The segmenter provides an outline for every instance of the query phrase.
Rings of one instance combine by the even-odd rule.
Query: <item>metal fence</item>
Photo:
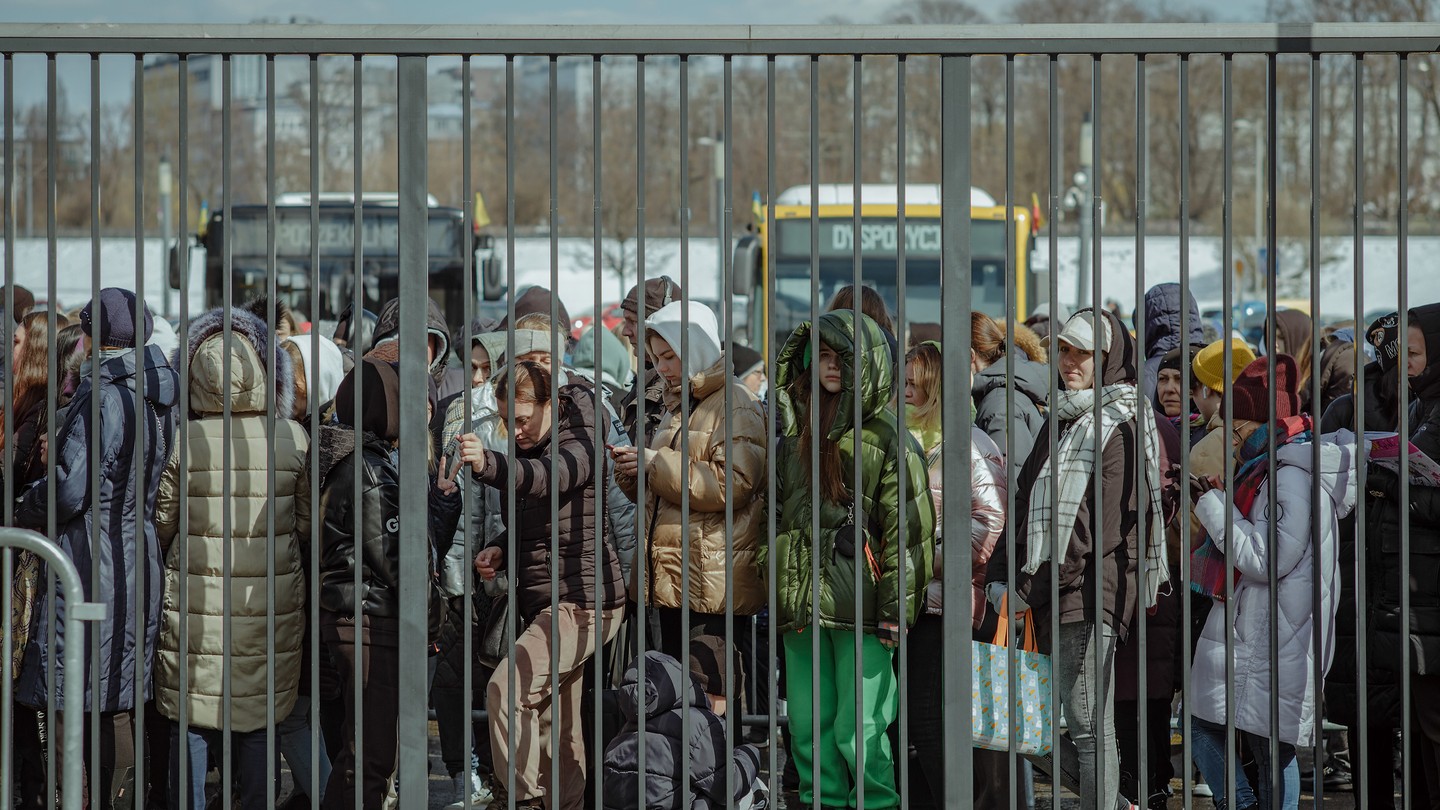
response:
[[[1069,447],[1067,430],[1088,417],[1098,424],[1112,420],[1111,398],[1123,396],[1097,371],[1090,386],[1094,404],[1062,396],[1061,355],[1079,344],[1056,340],[1045,372],[1042,429],[1029,465],[1015,451],[1027,394],[1017,389],[1017,364],[1026,362],[1013,336],[1030,308],[1047,303],[1055,314],[1052,336],[1060,334],[1062,245],[1078,238],[1077,276],[1084,297],[1075,302],[1105,309],[1109,298],[1132,296],[1137,313],[1156,277],[1174,278],[1186,296],[1192,288],[1192,230],[1206,228],[1191,212],[1195,178],[1219,176],[1219,335],[1247,324],[1233,273],[1238,242],[1235,225],[1237,130],[1232,80],[1238,64],[1258,65],[1257,185],[1258,261],[1277,279],[1284,239],[1302,245],[1301,298],[1289,306],[1308,310],[1313,326],[1304,346],[1283,347],[1307,361],[1308,402],[1322,403],[1322,298],[1334,301],[1326,247],[1341,239],[1354,249],[1353,271],[1334,283],[1354,290],[1352,307],[1336,314],[1355,318],[1352,359],[1342,371],[1353,373],[1353,418],[1343,423],[1358,436],[1382,427],[1406,436],[1430,419],[1422,372],[1390,375],[1396,387],[1391,400],[1373,404],[1380,366],[1366,367],[1366,286],[1377,274],[1365,266],[1370,157],[1366,133],[1378,126],[1365,107],[1373,93],[1392,102],[1379,137],[1395,139],[1395,170],[1382,172],[1386,194],[1394,194],[1395,298],[1380,303],[1396,313],[1391,325],[1401,363],[1421,348],[1408,329],[1415,323],[1425,332],[1430,314],[1410,315],[1410,204],[1433,183],[1425,160],[1409,165],[1412,121],[1430,122],[1430,111],[1416,112],[1409,66],[1434,51],[1440,25],[1011,26],[981,28],[638,28],[610,30],[449,26],[376,28],[362,26],[0,26],[0,53],[4,55],[5,312],[17,313],[17,150],[28,154],[43,139],[46,169],[44,315],[33,331],[54,347],[60,334],[60,298],[82,268],[59,265],[64,196],[79,194],[87,212],[91,247],[88,291],[73,303],[97,297],[103,287],[123,286],[144,292],[126,314],[136,325],[146,321],[146,302],[156,317],[171,307],[170,290],[160,306],[148,292],[167,271],[178,291],[174,399],[161,402],[164,371],[130,374],[130,383],[117,383],[111,365],[122,353],[102,336],[85,342],[78,406],[61,409],[67,361],[51,350],[39,383],[45,395],[23,401],[22,356],[38,347],[24,342],[5,369],[5,515],[62,542],[68,555],[83,561],[80,587],[70,564],[52,556],[45,568],[64,583],[63,600],[44,575],[34,624],[54,630],[56,604],[67,605],[63,638],[75,638],[84,600],[106,602],[109,622],[130,636],[118,647],[132,668],[129,674],[108,658],[114,640],[104,632],[91,635],[87,647],[30,638],[31,654],[18,672],[6,654],[3,671],[8,684],[63,646],[67,673],[89,671],[89,774],[103,773],[99,729],[113,711],[133,717],[134,786],[126,801],[185,808],[194,803],[189,789],[172,790],[165,767],[145,764],[173,725],[175,745],[191,751],[192,692],[216,696],[220,721],[206,740],[221,769],[222,806],[254,789],[255,763],[263,762],[264,784],[279,781],[298,764],[280,765],[279,698],[299,686],[277,665],[277,651],[290,648],[282,624],[279,586],[302,588],[309,703],[304,758],[313,777],[293,790],[310,797],[320,796],[322,726],[328,706],[345,716],[342,740],[355,750],[353,785],[363,786],[374,764],[364,758],[375,735],[397,734],[392,791],[403,808],[429,805],[433,597],[439,558],[451,537],[436,535],[446,498],[462,497],[457,556],[469,566],[487,540],[472,523],[485,507],[486,484],[470,472],[461,474],[462,496],[451,495],[436,457],[454,462],[456,445],[441,442],[438,421],[428,420],[420,405],[434,369],[425,347],[437,348],[427,324],[428,295],[445,300],[439,307],[464,322],[440,343],[441,358],[466,365],[477,346],[477,315],[504,315],[504,356],[511,359],[508,390],[485,406],[469,376],[459,390],[462,434],[473,434],[483,417],[503,423],[498,446],[483,461],[500,502],[505,530],[488,541],[509,561],[512,587],[495,603],[473,597],[487,582],[477,575],[464,576],[458,610],[462,662],[459,717],[477,716],[490,732],[503,719],[506,730],[493,739],[465,732],[465,772],[472,747],[487,747],[498,761],[495,788],[507,794],[508,807],[524,806],[529,756],[540,756],[542,735],[535,714],[550,711],[546,763],[539,793],[550,798],[548,806],[606,806],[623,780],[664,782],[645,738],[665,732],[659,726],[642,724],[629,777],[608,777],[604,730],[613,729],[609,709],[624,669],[640,661],[638,649],[654,649],[657,639],[647,638],[659,612],[653,604],[655,567],[679,580],[682,606],[720,567],[724,608],[709,615],[674,610],[682,646],[719,626],[727,649],[743,647],[745,657],[723,654],[723,703],[744,723],[723,723],[712,740],[722,770],[749,738],[761,743],[756,762],[772,802],[783,800],[782,767],[794,748],[781,731],[798,714],[796,700],[781,708],[778,669],[809,652],[808,693],[791,679],[788,692],[806,701],[816,752],[800,757],[814,767],[800,778],[801,786],[839,780],[839,794],[790,801],[887,807],[891,801],[911,806],[919,780],[948,806],[972,806],[979,787],[1009,807],[1026,801],[1030,773],[1017,749],[1003,756],[1005,768],[978,772],[970,766],[981,727],[967,722],[975,707],[965,673],[978,672],[990,652],[973,646],[971,583],[963,576],[943,577],[943,619],[925,615],[923,583],[930,577],[931,553],[945,571],[974,569],[970,547],[962,542],[936,543],[935,537],[973,537],[971,376],[962,358],[972,356],[972,313],[995,303],[993,316],[1011,336],[1003,374],[1004,533],[997,539],[1007,568],[989,575],[1015,593],[1031,568],[1039,587],[1030,621],[1048,639],[1053,692],[1042,710],[1050,715],[1049,751],[1068,752],[1064,728],[1085,748],[1083,728],[1100,726],[1102,743],[1088,742],[1095,773],[1110,775],[1099,789],[1083,785],[1095,774],[1067,772],[1064,787],[1092,801],[1114,801],[1118,754],[1100,713],[1061,694],[1088,660],[1104,675],[1096,687],[1113,710],[1115,637],[1094,619],[1109,599],[1141,664],[1135,681],[1137,716],[1114,716],[1143,740],[1159,701],[1179,704],[1180,771],[1171,805],[1192,805],[1195,728],[1192,715],[1214,707],[1195,706],[1191,663],[1198,630],[1188,592],[1197,533],[1192,528],[1189,410],[1181,418],[1166,501],[1179,507],[1168,528],[1180,550],[1161,595],[1179,612],[1178,621],[1158,629],[1140,589],[1166,555],[1146,555],[1146,548],[1163,547],[1150,521],[1150,490],[1160,488],[1144,474],[1157,446],[1148,442],[1143,394],[1119,465],[1134,474],[1120,478],[1126,493],[1114,494],[1108,477],[1099,474],[1076,496],[1086,499],[1088,518],[1075,537],[1105,545],[1119,543],[1102,555],[1119,567],[1086,564],[1046,576],[1065,557],[1069,525],[1038,534],[1023,518],[1036,513],[1031,496],[1046,495],[1052,500],[1039,514],[1059,514],[1065,497],[1060,483],[1034,490],[1043,463],[1061,454],[1116,462],[1102,429],[1091,447]],[[1264,729],[1237,713],[1236,700],[1220,708],[1223,785],[1212,776],[1211,789],[1232,797],[1245,778],[1238,743],[1243,736],[1249,753],[1277,763],[1292,757],[1299,741],[1316,776],[1325,761],[1323,688],[1335,646],[1336,610],[1353,613],[1356,716],[1341,725],[1385,734],[1353,733],[1354,794],[1365,805],[1375,782],[1389,783],[1391,728],[1398,727],[1404,740],[1399,791],[1407,808],[1436,768],[1425,733],[1433,729],[1427,712],[1424,617],[1434,598],[1431,584],[1411,577],[1432,531],[1419,504],[1427,487],[1411,482],[1411,457],[1400,452],[1394,492],[1374,494],[1367,488],[1368,442],[1308,444],[1310,471],[1330,463],[1330,446],[1346,460],[1337,483],[1307,475],[1310,518],[1300,538],[1282,536],[1279,520],[1229,521],[1213,541],[1262,562],[1259,574],[1229,554],[1210,626],[1223,636],[1224,694],[1235,696],[1237,677],[1265,691]],[[567,356],[571,323],[563,323],[563,301],[593,303],[595,329],[604,329],[605,306],[620,298],[608,291],[606,197],[624,198],[630,214],[633,275],[621,268],[620,294],[633,283],[644,293],[663,263],[647,252],[647,229],[657,230],[647,194],[670,209],[659,213],[680,242],[676,282],[684,302],[693,302],[691,236],[717,237],[720,323],[714,326],[728,349],[721,354],[720,420],[698,454],[689,429],[678,429],[674,445],[654,447],[675,457],[677,480],[657,483],[655,466],[635,479],[635,536],[638,538],[624,613],[597,609],[611,582],[609,561],[618,555],[607,518],[621,495],[605,485],[624,456],[622,433],[606,427],[611,421],[640,425],[656,412],[693,415],[697,395],[685,384],[658,402],[635,396],[613,418],[602,409],[606,391],[588,396],[565,389],[569,409],[545,423],[538,404],[516,399],[518,362],[530,355]],[[351,374],[353,413],[332,413],[321,407],[283,413],[289,394],[270,381],[264,387],[263,431],[242,430],[232,412],[233,389],[224,389],[222,411],[206,415],[195,410],[193,359],[200,312],[219,304],[214,328],[225,346],[222,379],[236,381],[234,346],[252,339],[233,308],[262,292],[269,300],[260,311],[270,338],[259,339],[254,354],[282,368],[276,329],[285,325],[281,300],[316,325],[297,347],[307,362],[321,363],[320,323],[349,305],[351,327],[374,304],[398,301],[396,379],[402,405],[394,427],[394,460],[360,439],[338,464],[353,465],[353,490],[331,492],[321,448],[332,419],[367,427],[365,387],[375,381]],[[1157,95],[1147,90],[1158,64],[1173,79],[1178,258],[1174,267],[1147,267],[1147,243],[1152,239],[1150,107]],[[459,230],[450,264],[437,267],[437,207],[426,198],[436,180],[428,162],[439,149],[431,128],[434,59],[456,58],[456,97],[440,100],[459,104]],[[936,393],[942,414],[937,435],[946,439],[926,458],[927,449],[909,439],[906,358],[918,308],[935,313],[946,361]],[[523,221],[516,204],[522,188],[548,187],[540,217],[548,230],[548,353],[535,338],[523,335],[516,314],[521,278],[533,268],[517,268],[519,233],[535,223]],[[507,656],[494,683],[503,684],[502,714],[480,711],[475,695],[484,671],[475,657],[484,639],[469,631],[479,604],[525,616],[531,641],[524,654]],[[745,369],[729,347],[754,342],[771,386],[763,408],[763,480],[746,480],[755,470],[736,470],[752,437],[737,435],[735,421],[753,397],[727,382]],[[655,362],[676,364],[677,380],[690,381],[707,370],[694,368],[698,305],[681,307],[678,343],[643,319],[637,324],[636,390],[644,393],[651,353]],[[790,325],[781,312],[798,312],[797,321],[815,322],[824,314],[822,295],[845,283],[882,290],[894,310],[895,328],[888,335],[891,346],[869,331],[863,295],[854,296],[853,310],[782,348]],[[718,202],[693,192],[691,92],[699,74],[719,88],[708,144],[715,149]],[[60,77],[69,60],[83,62],[89,89],[88,154],[66,143]],[[101,262],[101,241],[112,238],[103,205],[124,197],[133,205],[134,278],[121,279]],[[1252,485],[1246,500],[1276,504],[1279,468],[1305,469],[1296,457],[1276,460],[1289,437],[1276,397],[1269,398],[1263,485]],[[1077,179],[1082,226],[1064,224],[1068,144],[1078,137],[1061,105],[1078,104],[1088,111],[1088,155],[1079,160],[1094,176]],[[476,162],[503,144],[504,224],[476,228]],[[617,92],[605,77],[619,74],[628,105],[624,123],[634,135],[633,176],[607,175],[604,144],[616,121],[606,113]],[[854,365],[834,371],[853,410],[825,415],[832,425],[852,426],[824,434],[821,408],[805,405],[829,380],[820,373],[831,345],[848,334],[856,349],[840,354]],[[1253,660],[1236,660],[1235,646],[1253,650],[1253,639],[1236,639],[1241,590],[1263,594],[1270,664],[1257,676]],[[336,153],[326,140],[332,106],[350,106],[346,197],[340,204],[324,198],[323,167]],[[192,278],[188,235],[168,267],[157,266],[146,237],[161,235],[169,246],[171,216],[178,222],[178,234],[206,227],[222,235],[208,242],[203,284]],[[178,643],[176,716],[144,710],[160,677],[155,638],[171,621]],[[758,559],[750,541],[770,552],[757,573],[766,591],[763,621],[736,611],[734,561]],[[1321,167],[1351,161],[1350,217],[1337,223],[1322,218]],[[524,130],[526,76],[535,75],[543,121],[544,180],[519,167],[534,131]],[[258,732],[232,729],[233,682],[263,676],[265,697]],[[131,149],[112,154],[101,137],[110,116],[102,89],[120,79],[127,99]],[[199,62],[218,70],[218,145],[212,131],[199,138],[193,83],[200,82]],[[45,120],[17,135],[17,84],[38,83],[33,66],[43,63]],[[16,694],[7,688],[0,792],[15,796],[21,745],[12,737]],[[938,175],[916,176],[915,142],[909,139],[918,119],[938,121]],[[764,127],[741,133],[735,126],[735,88],[743,78],[760,89]],[[562,239],[590,240],[592,290],[578,288],[574,275],[562,275]],[[1305,615],[1293,621],[1279,595],[1299,558],[1314,586]],[[1173,693],[1151,695],[1147,676],[1152,647],[1171,648],[1179,675]],[[234,66],[242,59],[258,58],[264,80],[251,108],[239,110],[234,100]],[[1348,134],[1320,138],[1322,103],[1336,87],[1350,93]],[[1134,368],[1127,380],[1144,390],[1155,366],[1135,348],[1148,346],[1145,317],[1136,317],[1134,335],[1113,335],[1112,348],[1130,339]],[[244,205],[262,205],[252,221],[258,224],[260,265],[245,277],[238,254]],[[20,429],[38,422],[47,440],[40,476],[24,481]],[[671,159],[646,148],[653,126],[674,139],[677,168],[669,190],[657,194],[652,173]],[[832,138],[820,118],[838,102],[822,86],[822,69],[839,64],[847,75],[838,101],[848,123]],[[1220,445],[1225,514],[1234,506],[1247,472],[1227,444]],[[986,69],[999,78],[994,130],[977,131],[976,118],[985,106],[974,90]],[[170,197],[169,183],[151,187],[156,144],[175,149],[175,178],[181,192],[178,205]],[[1334,525],[1348,508],[1333,509],[1329,486],[1348,491],[1355,506],[1352,559],[1340,560],[1345,529]],[[1279,218],[1289,176],[1308,180],[1302,228]],[[729,255],[733,236],[741,232],[733,203],[737,193],[757,192],[755,231]],[[1372,718],[1370,678],[1383,672],[1399,703],[1393,718]],[[163,553],[156,534],[156,492],[174,498],[178,524]],[[237,553],[228,540],[264,543],[264,573],[234,571]],[[482,107],[477,99],[475,74],[481,65],[497,65],[500,106]],[[708,782],[691,782],[706,763],[682,757],[674,774],[685,806]],[[1282,694],[1282,650],[1303,649],[1300,695]],[[1148,745],[1139,745],[1133,761],[1142,794],[1126,797],[1144,804],[1150,793],[1146,780],[1160,766]],[[259,124],[260,167],[235,159],[236,149],[250,138],[240,130],[240,113]],[[763,156],[764,188],[734,187],[736,160]],[[917,716],[906,709],[922,698],[927,707],[939,707],[940,739],[914,740],[911,729],[938,713]],[[593,201],[591,222],[575,222],[562,216],[562,199],[571,187]],[[1089,99],[1066,97],[1061,72],[1070,64],[1088,66]],[[265,654],[258,659],[231,655],[235,638],[262,624]],[[783,202],[780,178],[803,162],[807,203]],[[286,98],[277,85],[277,62],[304,60],[296,83],[305,92]],[[1134,65],[1133,78],[1125,79],[1125,116],[1104,92],[1116,79],[1103,67]],[[861,621],[825,616],[819,607],[832,593],[847,593]],[[918,766],[911,756],[912,745],[943,747],[943,775]],[[1107,229],[1107,193],[1133,198],[1132,218]],[[918,248],[910,227],[923,220],[939,221],[938,251]],[[342,617],[319,595],[330,585],[367,608]],[[1003,165],[973,165],[980,138],[998,135]],[[1003,178],[1003,188],[988,189],[999,202],[991,207],[974,200],[976,172]],[[1233,391],[1228,383],[1216,422],[1225,437],[1237,430]],[[671,109],[655,99],[657,73],[677,96],[676,117],[646,121],[658,111]],[[916,646],[908,633],[918,621],[939,621],[941,643]],[[567,750],[565,715],[583,712],[585,749]],[[64,806],[79,801],[77,757],[65,757]],[[827,496],[823,503],[810,495],[838,479],[841,491],[864,494],[848,508]],[[1377,510],[1393,512],[1399,537],[1366,535]],[[805,105],[786,110],[782,85],[793,77],[805,78]],[[1021,662],[1012,630],[1008,643],[1007,694],[1016,694]],[[1258,793],[1296,790],[1282,768],[1262,775]],[[377,101],[363,66],[380,61],[393,68]],[[1020,171],[1036,169],[1045,206],[1026,202],[1033,189],[1016,188]],[[344,683],[322,684],[322,670],[348,645],[350,666],[339,665]],[[1179,363],[1181,409],[1197,388],[1189,356]],[[1299,101],[1281,97],[1280,72],[1295,67],[1301,74]],[[196,575],[212,574],[222,582],[218,605],[212,592],[197,606]],[[281,187],[282,164],[306,162],[304,187]],[[1045,129],[1020,133],[1015,117],[1027,104],[1038,110]],[[289,103],[305,139],[292,145],[278,134]],[[390,150],[375,152],[374,121],[361,112],[378,104]],[[731,770],[727,793],[709,796],[714,806],[745,806]],[[1278,313],[1286,303],[1275,281],[1266,286],[1261,313]],[[351,66],[349,86],[324,77],[322,64],[347,61]],[[983,256],[985,222],[1003,222],[999,248]],[[656,550],[660,528],[678,529],[677,557]],[[205,762],[176,754],[178,785],[191,785],[191,771]],[[1218,90],[1220,109],[1192,114],[1192,97]],[[588,533],[560,521],[571,509],[603,524]],[[89,186],[63,187],[66,160],[77,161]],[[237,468],[263,476],[263,492],[237,489]],[[779,235],[788,223],[809,221],[798,250]],[[1129,263],[1119,264],[1105,245],[1119,239],[1134,241]],[[154,83],[150,70],[161,61],[176,66],[173,86]],[[876,109],[892,110],[893,129],[882,134],[867,124]],[[279,458],[308,443],[303,469],[281,469]],[[194,197],[217,198],[216,216],[198,223]],[[894,652],[879,643],[883,617],[897,618]],[[499,124],[483,141],[476,129],[477,110],[488,110]],[[1321,778],[1304,795],[1318,806],[1335,800]],[[865,244],[870,219],[885,222],[891,240]],[[1276,319],[1265,318],[1258,335],[1271,352],[1277,347]],[[284,551],[304,549],[305,570],[281,570]],[[850,529],[850,563],[837,563],[835,535]],[[1370,646],[1387,632],[1403,639],[1373,661]],[[832,179],[821,174],[837,149],[852,159]],[[1196,315],[1182,302],[1177,317],[1180,336],[1190,336]],[[349,235],[328,236],[322,226],[338,208]],[[388,542],[380,558],[357,563],[359,545]],[[1195,165],[1201,142],[1218,143],[1218,162]],[[934,485],[944,512],[932,528],[928,494],[919,490]],[[718,535],[721,553],[685,564],[700,555],[694,546]],[[822,244],[822,227],[840,223],[844,247]],[[1228,340],[1219,361],[1228,381],[1239,368]],[[925,195],[914,183],[938,183],[938,200],[907,202],[907,195]],[[33,325],[3,317],[7,345]],[[378,807],[384,792],[356,790],[355,806]],[[762,500],[763,518],[738,527],[736,516]],[[291,543],[276,529],[310,509]],[[777,288],[795,279],[806,290],[792,305]],[[1367,408],[1388,406],[1393,424],[1370,424]],[[219,670],[194,670],[190,655],[215,655]],[[195,499],[219,497],[220,516],[197,512]],[[683,740],[704,717],[680,712],[679,732]],[[913,99],[920,73],[933,80],[938,93]],[[1275,362],[1264,373],[1265,391],[1286,383]],[[1191,86],[1200,63],[1218,66],[1204,87]],[[696,207],[711,207],[715,228],[692,224]],[[576,601],[587,611],[575,624],[556,618]],[[594,340],[594,378],[605,368],[605,342]],[[65,752],[76,751],[79,724],[66,722]],[[888,164],[867,159],[868,141],[879,139]],[[1044,772],[1054,772],[1059,754],[1029,757]],[[1411,587],[1393,585],[1374,569],[1379,560]],[[927,673],[944,673],[927,687],[912,679],[918,663]],[[152,191],[161,193],[163,231],[148,212],[153,210]],[[562,149],[569,137],[591,156],[587,163]],[[522,555],[545,561],[534,572],[516,572]],[[866,73],[882,69],[890,82],[881,94]],[[139,429],[135,413],[148,406],[157,424]],[[382,207],[366,202],[367,192],[396,192]],[[536,616],[531,594],[547,592],[550,607]],[[152,130],[154,110],[171,107],[175,116]],[[1022,237],[1037,218],[1050,224],[1035,240]],[[307,192],[304,202],[288,209],[281,192]],[[92,803],[108,799],[94,777],[87,786]],[[780,122],[794,119],[809,139],[793,138]],[[1087,618],[1088,643],[1076,637],[1072,619]],[[355,361],[366,351],[357,328],[350,334]],[[653,337],[673,350],[671,359],[655,359]],[[854,714],[854,729],[835,728],[836,713]],[[235,191],[249,183],[260,189],[260,197],[240,199]],[[111,328],[93,319],[82,320],[86,335]],[[1393,84],[1378,87],[1366,69],[1382,70]],[[385,491],[383,511],[371,510],[372,489]],[[583,797],[572,792],[577,775],[590,775]],[[1020,710],[1007,712],[1012,737],[1020,730]],[[508,624],[504,644],[514,654],[517,628]],[[1133,152],[1119,156],[1107,139],[1134,145]],[[1301,727],[1297,740],[1284,717],[1293,710]],[[645,666],[637,667],[638,694],[647,694]],[[214,479],[196,484],[195,470],[216,469]],[[211,558],[203,541],[219,538],[222,550]],[[1065,800],[1057,784],[1047,800],[1058,809]],[[532,413],[548,434],[526,433]],[[934,72],[908,66],[932,58],[939,66]],[[662,525],[660,509],[674,510],[676,525]],[[39,799],[55,795],[53,769]],[[336,256],[348,262],[347,270],[324,269]],[[1043,145],[1020,152],[1017,135]],[[1045,536],[1045,552],[1029,547],[1028,538]],[[893,774],[866,759],[896,761]],[[304,493],[298,497],[280,482],[285,475]],[[544,70],[526,73],[527,59],[539,59]],[[992,259],[999,276],[982,272],[983,259]],[[1107,537],[1103,527],[1123,526],[1122,537]],[[549,670],[548,678],[526,670],[534,662]],[[200,418],[219,417],[218,436]],[[1015,600],[1006,609],[1010,627],[1016,627]],[[894,749],[881,725],[896,725]],[[123,588],[106,580],[123,568]],[[633,384],[616,381],[617,401]],[[274,807],[276,791],[264,791],[264,805]],[[453,720],[454,712],[437,710],[437,721]],[[573,123],[561,99],[574,99]],[[303,235],[286,235],[288,224],[299,224]],[[326,704],[326,690],[348,697]],[[117,160],[127,165],[116,175],[106,173]],[[5,550],[6,572],[14,571],[11,552]],[[854,735],[847,744],[833,743],[835,735]],[[538,626],[566,628],[536,636]],[[741,671],[749,678],[750,689],[739,689]],[[270,504],[258,513],[247,499]],[[288,239],[305,250],[287,254]],[[1418,407],[1397,407],[1411,401],[1413,383]],[[788,270],[776,254],[799,263]],[[829,207],[820,204],[827,193],[838,201]],[[988,220],[975,211],[998,209]]]

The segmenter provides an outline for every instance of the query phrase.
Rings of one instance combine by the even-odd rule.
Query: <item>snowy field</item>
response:
[[[552,268],[550,240],[543,238],[520,238],[513,244],[517,289],[532,285],[552,286],[552,271],[559,280],[555,285],[572,316],[588,312],[595,306],[595,263],[591,239],[559,239],[557,267]],[[1348,237],[1323,240],[1320,279],[1321,310],[1326,321],[1351,317],[1354,309],[1354,244]],[[1363,288],[1365,311],[1396,306],[1398,240],[1392,236],[1371,236],[1364,239]],[[92,291],[92,242],[88,239],[60,239],[56,245],[56,296],[64,308],[82,305]],[[1127,312],[1135,300],[1136,250],[1134,236],[1108,236],[1102,242],[1104,267],[1101,296],[1117,300]],[[1222,299],[1220,238],[1208,237],[1190,240],[1191,289],[1203,306],[1218,306]],[[1440,237],[1413,237],[1408,241],[1410,305],[1440,301],[1440,275],[1432,258],[1440,248]],[[100,239],[100,286],[136,287],[136,242],[131,238]],[[689,242],[688,289],[699,299],[721,298],[715,239],[692,238]],[[48,299],[48,245],[44,239],[20,239],[14,244],[14,279],[34,291],[40,300]],[[1151,237],[1145,243],[1145,286],[1179,279],[1179,238]],[[145,241],[143,269],[147,298],[160,311],[161,295],[170,295],[173,311],[178,311],[178,292],[169,290],[160,239]],[[646,252],[646,277],[666,274],[679,281],[687,274],[681,263],[681,245],[678,239],[649,239]],[[1077,238],[1059,239],[1059,286],[1062,302],[1071,303],[1075,297]],[[633,282],[633,270],[623,279],[608,269],[601,272],[601,302],[616,302]],[[1048,240],[1043,235],[1036,244],[1035,265],[1042,270],[1048,265]],[[1282,272],[1303,265],[1303,253],[1282,253]],[[202,252],[195,252],[192,280],[203,278]],[[191,291],[191,313],[197,313],[203,302],[198,287]],[[1309,298],[1308,274],[1299,281],[1299,296]],[[497,246],[503,256],[507,245],[501,240]],[[4,280],[9,281],[11,269],[4,267]]]

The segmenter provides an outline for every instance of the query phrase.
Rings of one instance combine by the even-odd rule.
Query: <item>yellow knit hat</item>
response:
[[[1192,367],[1195,379],[1217,393],[1223,393],[1226,385],[1233,382],[1247,366],[1255,360],[1255,355],[1252,349],[1240,339],[1231,339],[1232,364],[1229,374],[1224,374],[1224,340],[1217,341],[1196,352]]]

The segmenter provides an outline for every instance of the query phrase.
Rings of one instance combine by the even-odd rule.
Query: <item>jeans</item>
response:
[[[1105,810],[1122,807],[1119,791],[1119,755],[1115,732],[1114,667],[1116,633],[1109,625],[1102,625],[1101,647],[1097,651],[1095,626],[1087,621],[1061,624],[1058,629],[1058,655],[1054,661],[1054,694],[1059,701],[1068,725],[1068,735],[1061,738],[1059,752],[1060,780],[1064,786],[1079,794],[1083,810]],[[1033,758],[1032,762],[1044,772],[1053,767],[1049,758]]]
[[[239,786],[239,798],[243,810],[265,810],[271,796],[277,793],[280,770],[277,751],[275,766],[276,780],[267,795],[267,733],[265,728],[249,732],[231,732],[228,741],[234,777]],[[180,757],[184,751],[189,755],[186,789],[190,796],[188,808],[206,808],[205,784],[211,747],[218,752],[227,744],[223,732],[219,730],[188,727],[186,744],[181,745],[179,724],[171,722],[170,787],[171,806],[178,807],[182,788],[180,781]]]
[[[281,751],[291,771],[296,791],[311,797],[315,784],[311,750],[312,707],[318,704],[307,695],[299,695],[289,716],[277,725],[277,734]],[[311,798],[323,798],[325,786],[329,779],[332,768],[322,734],[319,740],[318,758],[319,766],[318,795]]]
[[[1272,789],[1273,776],[1269,738],[1236,729],[1238,738],[1243,737],[1259,768],[1259,798],[1236,759],[1235,764],[1236,793],[1234,802],[1227,804],[1225,793],[1227,787],[1226,764],[1226,728],[1192,716],[1192,747],[1193,757],[1207,784],[1213,791],[1217,808],[1232,807],[1242,809],[1252,807],[1272,808],[1276,806],[1273,800]],[[1298,763],[1294,746],[1281,741],[1279,748],[1281,766],[1283,773],[1281,807],[1287,810],[1298,808],[1300,792]]]

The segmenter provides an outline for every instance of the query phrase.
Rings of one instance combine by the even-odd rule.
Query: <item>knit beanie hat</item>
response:
[[[1376,358],[1385,370],[1395,367],[1398,363],[1398,312],[1392,312],[1373,321],[1366,330],[1366,340],[1376,351]]]
[[[1265,422],[1269,419],[1270,405],[1273,398],[1276,419],[1300,415],[1300,403],[1297,391],[1298,383],[1298,370],[1294,359],[1288,355],[1272,355],[1275,362],[1275,387],[1272,391],[1269,387],[1268,375],[1270,365],[1269,358],[1257,359],[1247,365],[1233,383],[1233,419],[1255,422]]]
[[[34,308],[35,300],[33,293],[23,286],[15,285],[13,293],[14,304],[13,319],[17,324]],[[0,298],[0,306],[3,306],[3,298]]]
[[[80,314],[82,332],[101,345],[119,348],[135,348],[137,341],[137,332],[135,320],[136,296],[132,291],[114,287],[101,290],[99,296],[85,305]],[[153,318],[147,307],[142,309],[144,316],[143,331],[139,343],[147,342],[153,334]]]
[[[1182,363],[1192,362],[1200,350],[1206,347],[1202,345],[1193,344],[1189,346],[1181,346],[1170,350],[1163,356],[1158,371],[1168,370],[1180,371]]]
[[[354,367],[340,384],[335,396],[335,414],[341,424],[357,428],[366,433],[372,433],[384,440],[395,441],[399,438],[400,409],[398,372],[394,366],[371,358],[367,358]],[[360,425],[355,425],[355,378],[357,373],[363,375],[361,382]]]
[[[682,288],[667,276],[647,280],[644,286],[646,317],[682,298]],[[638,285],[631,289],[621,304],[622,311],[639,316],[640,286]]]
[[[1223,393],[1228,382],[1232,381],[1255,360],[1255,353],[1244,341],[1232,338],[1230,341],[1232,356],[1231,374],[1224,374],[1224,340],[1217,341],[1208,345],[1196,352],[1192,365],[1194,378],[1216,393]]]

